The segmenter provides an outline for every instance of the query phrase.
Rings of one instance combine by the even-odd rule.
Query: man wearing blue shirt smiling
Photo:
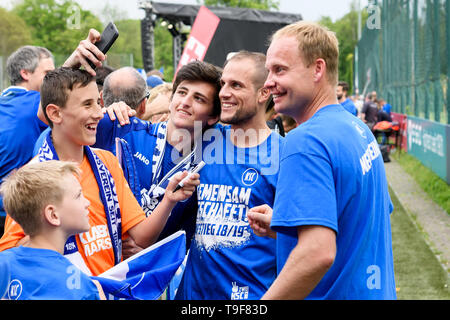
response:
[[[271,99],[270,94],[263,86],[267,75],[265,67],[266,56],[261,53],[240,51],[226,61],[221,78],[221,89],[219,93],[221,104],[220,120],[230,126],[218,126],[205,132],[205,136],[210,135],[212,142],[203,149],[203,160],[207,163],[201,172],[201,183],[197,190],[198,206],[195,235],[192,243],[185,270],[176,298],[190,300],[248,300],[260,299],[276,277],[276,241],[268,237],[258,237],[251,231],[246,214],[250,208],[266,203],[273,204],[279,165],[279,155],[283,146],[283,138],[267,126],[265,118],[265,110]]]
[[[338,42],[333,32],[315,23],[301,21],[278,30],[274,35],[267,53],[267,66],[269,73],[265,86],[269,88],[274,98],[275,110],[293,117],[300,125],[287,136],[280,163],[280,169],[272,218],[272,210],[266,206],[254,208],[248,215],[254,230],[260,234],[272,234],[270,228],[277,232],[277,278],[262,299],[396,299],[390,220],[390,214],[393,208],[389,194],[383,161],[374,136],[363,122],[346,111],[337,102],[335,88],[337,83],[338,67]]]

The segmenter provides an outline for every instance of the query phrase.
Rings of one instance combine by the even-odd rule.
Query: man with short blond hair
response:
[[[262,235],[273,235],[271,228],[277,232],[277,262],[278,276],[263,298],[270,299],[396,299],[390,220],[393,207],[389,194],[383,162],[376,139],[365,124],[338,105],[335,90],[337,79],[338,43],[334,34],[319,24],[301,21],[281,29],[275,33],[268,49],[266,66],[270,72],[265,85],[273,95],[275,111],[292,116],[300,125],[287,135],[280,163],[280,170],[273,212],[268,206],[255,207],[248,215],[254,230]]]

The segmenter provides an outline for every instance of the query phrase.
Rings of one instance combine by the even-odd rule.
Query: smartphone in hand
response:
[[[117,28],[113,22],[110,22],[103,31],[101,35],[100,41],[96,42],[95,44],[100,51],[105,54],[110,49],[112,45],[118,37],[119,36],[119,32]],[[86,59],[90,66],[95,70],[96,66],[88,59]]]

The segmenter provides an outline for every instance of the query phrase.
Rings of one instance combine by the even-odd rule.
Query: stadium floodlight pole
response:
[[[142,55],[144,67],[146,72],[150,71],[154,69],[154,26],[155,22],[153,16],[153,8],[152,1],[146,0],[139,0],[137,6],[145,11],[145,17],[141,21],[141,33]]]

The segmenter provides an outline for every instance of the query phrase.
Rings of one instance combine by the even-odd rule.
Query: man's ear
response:
[[[58,226],[62,223],[58,214],[55,206],[51,204],[48,205],[44,207],[44,220],[49,224],[52,226]]]
[[[324,77],[326,70],[326,63],[324,59],[320,58],[316,59],[314,67],[314,81],[316,82],[320,82],[320,80]]]
[[[140,118],[144,115],[146,111],[147,99],[144,99],[138,106],[136,109],[136,115],[139,119]]]
[[[54,104],[48,104],[46,108],[45,109],[48,117],[53,124],[57,124],[61,123],[62,120],[61,109],[60,107]]]
[[[269,89],[265,87],[263,87],[259,89],[258,98],[258,103],[267,103],[265,102],[269,99],[271,94]]]
[[[20,70],[20,74],[22,78],[24,81],[28,81],[30,79],[30,75],[33,73],[28,70],[22,69]]]

